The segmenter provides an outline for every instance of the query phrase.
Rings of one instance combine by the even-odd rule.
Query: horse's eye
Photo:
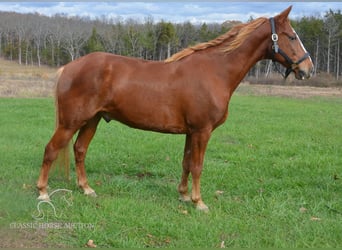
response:
[[[292,41],[296,40],[297,38],[297,36],[295,35],[291,36],[289,36],[289,40]]]

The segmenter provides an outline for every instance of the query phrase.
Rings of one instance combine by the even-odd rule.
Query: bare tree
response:
[[[65,28],[67,20],[65,16],[60,15],[56,15],[52,17],[52,21],[50,24],[50,38],[49,36],[51,43],[51,54],[53,57],[52,63],[53,61],[57,67],[61,66],[61,51],[62,41],[64,36]]]
[[[63,42],[61,46],[69,55],[71,60],[75,60],[77,58],[81,56],[81,51],[82,47],[86,42],[89,38],[91,34],[91,27],[89,27],[88,23],[84,22],[79,18],[77,18],[79,17],[68,20],[64,27]]]
[[[337,41],[337,45],[336,56],[335,55],[336,61],[336,78],[337,82],[339,80],[340,68],[340,37]]]
[[[17,37],[18,51],[18,62],[21,66],[22,62],[22,43],[25,32],[25,21],[24,16],[20,15],[18,15],[15,24],[15,32]]]
[[[138,47],[140,39],[139,30],[139,25],[137,21],[133,19],[128,19],[126,23],[126,30],[125,34],[126,44],[127,51],[126,49],[126,54],[130,56],[138,56]]]
[[[331,59],[332,51],[331,53],[332,48],[332,44],[335,39],[336,39],[339,26],[334,16],[334,14],[331,9],[326,15],[325,26],[324,26],[327,32],[327,59],[326,72],[329,74],[331,70],[330,63],[331,63]]]

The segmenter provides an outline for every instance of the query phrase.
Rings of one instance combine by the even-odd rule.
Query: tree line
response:
[[[71,17],[64,14],[59,14],[49,17],[37,13],[29,14],[21,14],[13,12],[0,12],[0,56],[10,60],[16,61],[20,64],[30,65],[34,64],[39,66],[43,64],[54,66],[60,66],[83,55],[96,51],[103,51],[128,56],[137,57],[149,60],[162,60],[182,49],[194,44],[210,40],[228,31],[231,27],[240,22],[228,21],[222,24],[214,23],[193,24],[189,22],[175,24],[163,21],[155,22],[151,16],[147,16],[143,22],[132,19],[124,20],[120,18],[108,18],[104,16],[94,19],[79,16]],[[339,79],[341,75],[341,69],[342,15],[340,10],[328,10],[324,16],[310,16],[290,21],[309,52],[315,64],[315,74],[325,73]],[[261,61],[248,74],[256,77],[266,76],[276,70],[270,61]]]

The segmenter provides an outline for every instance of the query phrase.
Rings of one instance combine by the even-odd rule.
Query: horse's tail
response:
[[[55,169],[57,168],[60,176],[64,175],[67,180],[71,179],[70,178],[70,159],[71,141],[69,141],[65,147],[60,150],[56,159],[53,163],[52,168]],[[55,128],[56,130],[59,124],[58,94],[58,85],[60,81],[59,80],[62,73],[63,73],[64,67],[62,67],[58,69],[56,77],[57,78],[55,86]]]

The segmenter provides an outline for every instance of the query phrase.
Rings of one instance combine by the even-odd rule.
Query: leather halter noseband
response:
[[[290,66],[286,69],[285,75],[282,76],[286,79],[293,70],[298,67],[298,65],[306,59],[309,58],[310,54],[307,52],[304,54],[302,58],[301,58],[296,62],[293,61],[284,51],[279,48],[278,41],[278,36],[276,32],[275,26],[275,22],[273,17],[268,20],[270,20],[271,28],[272,33],[271,38],[273,42],[272,48],[273,54],[273,61],[275,61],[274,58],[274,54],[278,53],[279,54],[283,57]]]

